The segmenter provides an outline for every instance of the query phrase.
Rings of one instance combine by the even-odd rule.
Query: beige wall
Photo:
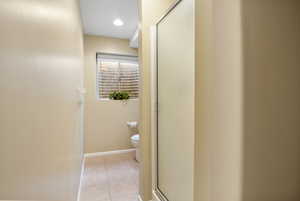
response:
[[[196,161],[195,200],[208,201],[240,201],[241,196],[242,140],[242,54],[241,29],[241,21],[240,4],[239,0],[221,1],[214,1],[202,0],[196,2]]]
[[[81,166],[82,152],[82,137],[80,133],[80,115],[79,96],[76,89],[82,85],[83,58],[82,33],[78,4],[77,0],[57,0],[47,1],[33,0],[29,1],[17,0],[10,0],[0,2],[0,22],[1,26],[0,49],[0,92],[1,96],[0,107],[0,200],[59,200],[72,201],[76,200]]]
[[[85,79],[84,84],[87,91],[85,102],[85,117],[84,121],[85,141],[85,153],[89,153],[100,152],[131,148],[130,136],[132,133],[128,128],[126,124],[127,121],[139,121],[139,100],[130,100],[125,103],[121,101],[103,100],[101,101],[97,100],[96,93],[96,52],[132,55],[137,55],[137,49],[130,48],[128,40],[105,37],[85,35],[84,38],[85,66]]]
[[[300,2],[295,0],[285,1],[280,0],[272,1],[246,0],[242,1],[234,0],[224,2],[203,0],[196,3],[196,56],[197,103],[196,118],[198,122],[196,136],[197,140],[196,151],[196,173],[195,194],[196,200],[216,201],[221,200],[228,201],[237,200],[249,201],[258,200],[270,201],[289,200],[293,201],[299,200],[299,172],[300,164],[299,159],[300,151],[298,143],[300,139],[300,129],[299,125],[300,115],[299,104],[300,100],[299,89],[300,82],[299,75],[299,58],[300,30],[298,25]]]
[[[300,148],[299,144],[300,140],[300,93],[299,89],[300,83],[300,59],[299,55],[300,49],[300,28],[299,24],[300,16],[300,2],[296,0],[269,0],[265,1],[253,0],[243,0],[244,22],[244,65],[244,141],[244,164],[243,185],[244,190],[243,201],[261,200],[268,201],[280,201],[284,200],[295,201],[300,200]]]

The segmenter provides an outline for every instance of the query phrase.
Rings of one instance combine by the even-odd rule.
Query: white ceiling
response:
[[[129,39],[133,37],[138,26],[138,5],[137,0],[80,0],[81,8],[81,12],[85,34],[106,36],[120,38]],[[124,26],[118,27],[113,25],[113,21],[117,18],[120,18],[124,22]]]

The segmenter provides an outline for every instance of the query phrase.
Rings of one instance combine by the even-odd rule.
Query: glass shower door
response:
[[[159,22],[157,25],[157,100],[158,104],[157,123],[157,188],[159,192],[166,200],[173,201],[193,201],[193,178],[194,144],[194,24],[193,1],[189,0],[183,0],[177,2]]]

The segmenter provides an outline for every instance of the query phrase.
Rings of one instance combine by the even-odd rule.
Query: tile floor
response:
[[[101,156],[89,158],[85,158],[85,168],[82,183],[82,187],[81,192],[80,201],[138,201],[138,184],[139,170],[138,163],[134,159],[135,151],[132,152],[105,156]]]

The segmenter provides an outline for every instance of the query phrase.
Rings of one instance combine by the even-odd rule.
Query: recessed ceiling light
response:
[[[120,19],[118,18],[114,20],[113,24],[116,26],[123,26],[124,24],[124,22]]]

